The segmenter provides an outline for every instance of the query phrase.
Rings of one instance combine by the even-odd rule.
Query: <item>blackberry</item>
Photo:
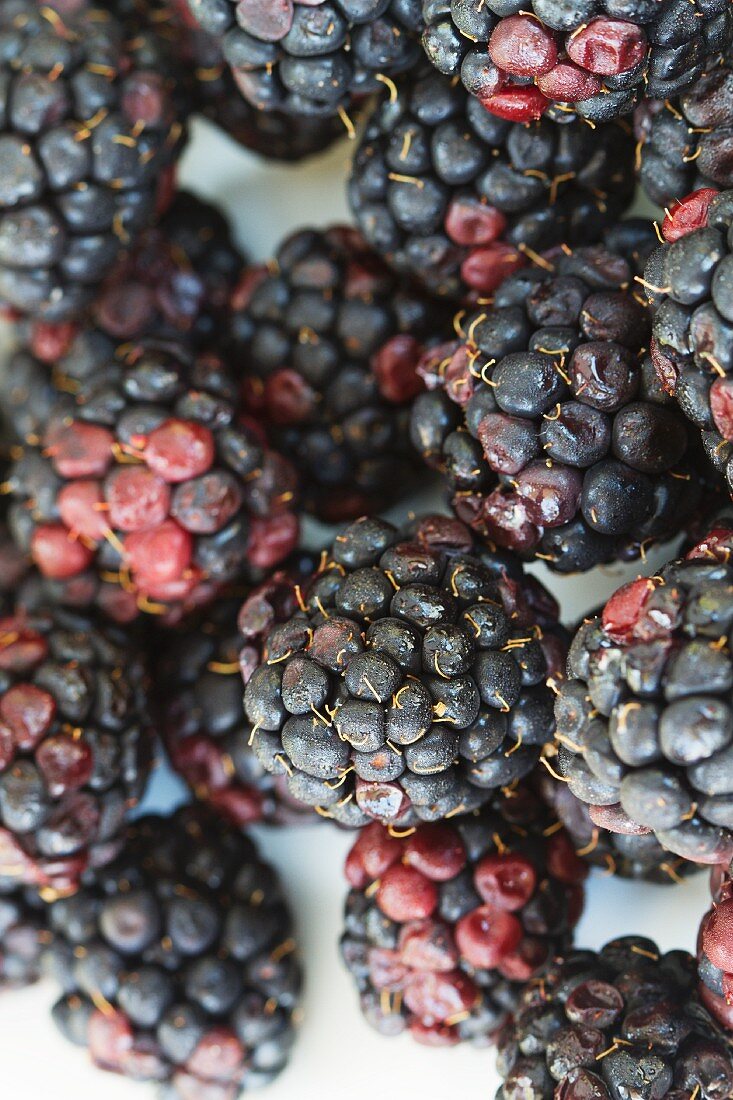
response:
[[[207,118],[240,144],[265,158],[283,161],[300,161],[324,150],[346,134],[344,123],[339,116],[301,115],[294,124],[293,116],[281,110],[260,111],[243,97],[222,54],[220,45],[215,37],[199,29],[188,8],[187,0],[171,0],[171,6],[159,14],[159,21],[164,22],[173,39],[183,67],[193,75],[191,94],[194,110]]]
[[[298,608],[293,586],[314,570],[315,562],[305,554],[252,591],[242,607],[235,597],[218,601],[193,624],[186,624],[176,633],[167,635],[156,670],[157,704],[161,731],[172,766],[197,796],[234,825],[242,826],[261,820],[272,823],[289,823],[303,818],[303,807],[289,796],[284,776],[273,776],[264,769],[248,744],[250,730],[242,711],[242,669],[253,669],[259,661],[262,632],[291,617]]]
[[[188,807],[167,818],[145,817],[130,827],[126,847],[114,864],[84,884],[75,897],[55,902],[49,915],[53,938],[50,967],[64,993],[52,1012],[60,1031],[74,1043],[87,1048],[96,1066],[136,1079],[159,1081],[166,1100],[187,1100],[193,1096],[232,1100],[244,1090],[271,1082],[285,1067],[294,1038],[293,1019],[299,996],[300,977],[289,911],[273,868],[261,860],[253,842],[200,809]]]
[[[141,281],[139,263],[123,270],[103,292],[88,323],[68,331],[32,328],[31,349],[50,348],[53,387],[34,387],[34,371],[16,372],[10,384],[25,445],[11,472],[8,486],[14,495],[9,520],[19,544],[30,551],[41,572],[55,582],[76,586],[116,618],[131,619],[141,610],[172,614],[207,600],[224,584],[241,577],[256,579],[287,555],[297,540],[298,521],[292,511],[296,476],[289,462],[270,448],[260,426],[243,414],[239,381],[216,333],[221,309],[230,289],[231,251],[212,242],[200,251],[201,277],[182,260],[167,264],[179,251],[192,256],[200,242],[194,223],[184,220],[155,265],[155,239],[140,256],[150,258],[150,281]]]
[[[602,562],[637,556],[646,544],[677,534],[698,508],[704,462],[694,435],[658,382],[646,351],[651,328],[644,298],[634,293],[633,275],[652,246],[649,228],[631,220],[606,234],[604,245],[556,250],[551,261],[513,273],[502,283],[489,303],[456,318],[460,338],[425,357],[420,368],[430,391],[414,401],[411,417],[412,442],[428,464],[445,475],[455,513],[484,539],[529,557],[540,557],[558,572],[586,570]]]
[[[126,814],[142,793],[151,757],[151,734],[146,663],[139,653],[139,641],[119,627],[103,624],[94,617],[51,605],[27,607],[22,600],[5,607],[1,626],[0,707],[0,882],[39,887],[48,896],[74,889],[87,867],[99,867],[113,858],[118,851]]]
[[[21,312],[57,321],[79,313],[91,300],[99,282],[165,202],[170,177],[183,135],[174,69],[161,39],[140,26],[133,36],[110,10],[86,2],[39,5],[33,0],[6,0],[0,13],[0,154],[4,168],[0,199],[0,299]]]
[[[47,926],[47,908],[35,890],[9,887],[5,888],[0,884],[0,992],[10,989],[22,987],[37,981],[41,974],[42,962],[49,938]]]
[[[229,223],[217,208],[184,191],[179,191],[159,224],[142,232],[134,249],[115,268],[97,293],[83,324],[28,319],[16,322],[13,331],[15,347],[6,370],[0,376],[0,396],[10,432],[19,442],[37,442],[63,391],[73,392],[78,385],[77,374],[87,378],[117,354],[117,346],[149,336],[161,339],[189,338],[203,350],[209,342],[221,342],[231,293],[244,261],[232,239]]]
[[[562,242],[573,244],[596,240],[632,200],[634,143],[629,131],[615,124],[592,129],[581,122],[559,127],[547,121],[516,125],[493,117],[460,87],[422,68],[399,83],[393,93],[375,106],[355,156],[348,195],[355,219],[371,244],[399,271],[421,279],[430,291],[454,298],[490,294],[507,274],[526,263],[534,254]]]
[[[637,936],[628,936],[608,942],[598,953],[588,950],[572,950],[540,978],[528,984],[518,1012],[500,1040],[498,1066],[503,1081],[496,1100],[552,1100],[563,1096],[563,1100],[622,1100],[633,1097],[642,1100],[682,1100],[693,1095],[703,1100],[723,1100],[733,1093],[733,1053],[730,1044],[695,998],[695,965],[693,957],[681,949],[662,954],[652,940]]]
[[[700,429],[704,449],[715,468],[725,479],[729,490],[733,485],[733,382],[729,376],[733,370],[733,258],[730,251],[733,238],[733,190],[717,193],[707,188],[690,194],[672,208],[660,226],[664,241],[648,260],[644,283],[654,314],[652,355],[661,384],[673,395],[684,414]]]
[[[685,90],[726,55],[733,41],[733,18],[728,0],[706,0],[691,5],[687,0],[635,0],[629,3],[612,0],[534,0],[526,7],[518,0],[424,0],[423,7],[427,25],[422,41],[428,57],[442,73],[460,80],[485,109],[503,118],[525,122],[541,117],[545,112],[562,123],[575,114],[598,123],[628,113],[641,98],[666,100]]]
[[[424,26],[419,0],[286,0],[186,0],[194,21],[216,40],[231,70],[238,89],[245,99],[259,110],[282,110],[294,116],[343,114],[353,100],[373,92],[392,75],[411,68],[421,56],[419,36]]]
[[[585,865],[576,857],[565,833],[554,828],[551,816],[527,787],[517,786],[496,797],[486,808],[450,823],[420,824],[405,837],[375,822],[361,831],[346,860],[346,876],[351,888],[346,904],[341,953],[359,992],[362,1011],[372,1025],[389,1036],[407,1029],[417,1041],[431,1045],[452,1045],[466,1039],[482,1045],[491,1041],[513,1011],[524,982],[540,973],[553,956],[570,948],[573,927],[582,912]]]
[[[491,792],[526,775],[537,762],[542,747],[553,735],[551,691],[546,682],[562,665],[565,644],[553,598],[510,557],[479,550],[465,525],[441,515],[420,518],[404,534],[377,518],[358,519],[338,535],[311,582],[295,591],[301,611],[265,635],[264,659],[254,671],[246,670],[245,706],[253,749],[267,771],[286,775],[291,796],[346,825],[361,826],[372,820],[407,825],[471,811],[489,799]]]
[[[731,919],[733,912],[733,881],[731,875],[732,868],[720,865],[712,870],[711,879],[713,906],[705,915],[701,923],[698,939],[698,955],[699,995],[708,1010],[729,1032],[733,1027],[733,926]]]
[[[696,864],[672,855],[659,844],[650,829],[638,826],[628,833],[616,833],[600,828],[592,822],[588,806],[574,795],[567,784],[558,782],[548,774],[540,779],[541,792],[560,820],[572,842],[576,855],[589,864],[603,869],[607,874],[664,885],[678,884],[685,876],[701,870]]]
[[[673,101],[650,101],[636,109],[635,124],[638,139],[639,177],[645,192],[654,203],[666,207],[696,189],[707,188],[722,190],[733,186],[733,68],[721,65],[705,75],[685,93]]]
[[[399,282],[354,230],[345,226],[324,230],[302,230],[287,238],[277,250],[273,264],[247,270],[233,299],[232,333],[235,354],[246,366],[245,386],[249,411],[267,424],[275,444],[294,460],[301,474],[305,507],[328,521],[343,520],[380,509],[408,491],[415,478],[415,461],[408,442],[409,401],[423,388],[415,369],[426,341],[440,328],[443,311],[420,292]]]
[[[623,834],[650,828],[665,849],[699,863],[720,863],[733,857],[733,767],[730,762],[733,737],[733,661],[727,644],[733,617],[733,568],[729,564],[731,541],[714,536],[667,566],[656,577],[639,579],[620,588],[606,604],[601,616],[586,621],[575,636],[568,661],[569,679],[560,686],[556,707],[558,748],[555,766],[578,798],[589,804],[594,824]]]

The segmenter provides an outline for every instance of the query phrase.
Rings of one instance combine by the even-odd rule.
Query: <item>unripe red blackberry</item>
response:
[[[183,197],[168,234],[164,226],[143,240],[140,251],[119,267],[102,290],[89,321],[71,329],[32,325],[29,334],[30,350],[41,351],[52,371],[28,403],[23,391],[44,368],[21,355],[24,372],[7,383],[26,442],[8,478],[12,494],[11,523],[17,542],[29,551],[42,574],[66,588],[76,588],[71,602],[97,601],[114,619],[132,619],[142,610],[170,616],[209,600],[223,585],[237,578],[256,580],[288,554],[297,541],[298,523],[293,511],[296,476],[289,462],[270,447],[260,426],[244,415],[235,365],[222,350],[221,319],[233,278],[233,248],[220,237],[219,215],[209,218],[205,206]]]
[[[583,882],[588,870],[574,853],[569,838],[529,788],[522,784],[509,787],[480,811],[438,824],[419,824],[407,833],[374,823],[363,829],[347,857],[345,873],[351,888],[346,904],[341,953],[359,992],[362,1013],[376,1029],[391,1036],[407,1029],[417,1041],[433,1046],[452,1045],[466,1039],[482,1045],[490,1042],[512,1013],[524,983],[542,972],[555,954],[568,950],[583,904]]]

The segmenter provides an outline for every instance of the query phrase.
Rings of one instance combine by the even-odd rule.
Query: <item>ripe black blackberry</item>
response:
[[[289,796],[284,776],[273,776],[265,770],[248,743],[251,730],[242,712],[242,672],[259,664],[262,634],[298,611],[294,588],[315,570],[315,561],[307,554],[299,556],[249,594],[243,606],[236,598],[221,599],[192,623],[185,623],[177,633],[167,633],[156,669],[156,706],[161,731],[171,764],[196,796],[233,824],[241,827],[260,820],[270,823],[286,823],[302,819],[304,808]]]
[[[22,592],[20,602],[6,609],[1,622],[0,706],[0,881],[39,887],[52,895],[74,888],[87,867],[99,867],[117,855],[127,811],[142,794],[151,757],[151,737],[146,666],[137,640],[117,626],[105,625],[93,617],[50,605],[26,607]]]
[[[686,0],[636,0],[632,3],[619,3],[615,0],[533,0],[527,7],[517,0],[424,0],[423,9],[427,26],[422,41],[428,57],[442,73],[460,80],[487,110],[503,118],[524,122],[538,118],[546,112],[562,123],[575,113],[598,123],[630,112],[640,98],[665,99],[678,95],[726,56],[733,40],[733,18],[728,0],[707,0],[692,5]]]
[[[733,68],[720,65],[704,76],[688,90],[672,101],[650,101],[638,107],[635,117],[635,125],[638,141],[638,160],[639,178],[646,193],[653,202],[666,207],[696,189],[707,188],[722,190],[733,186]]]
[[[212,35],[219,45],[241,94],[259,110],[281,109],[292,115],[333,115],[348,108],[352,100],[375,91],[389,76],[412,67],[421,56],[419,36],[424,26],[420,0],[287,0],[186,0],[191,14],[202,30]]]
[[[551,690],[546,681],[561,670],[565,645],[553,598],[510,557],[479,550],[465,525],[441,515],[421,518],[404,534],[377,518],[356,520],[338,536],[311,582],[295,592],[301,611],[266,634],[263,662],[253,671],[246,670],[245,710],[252,727],[251,744],[266,770],[286,775],[292,797],[345,824],[359,826],[372,820],[409,825],[476,809],[498,789],[529,773],[553,731]]]
[[[75,315],[91,300],[100,280],[166,201],[171,169],[181,146],[182,124],[174,71],[162,40],[140,26],[133,36],[111,10],[86,1],[40,5],[33,0],[6,0],[0,13],[0,149],[4,173],[0,190],[0,299],[22,313],[58,320]]]
[[[729,489],[733,488],[733,281],[733,190],[717,193],[706,188],[690,194],[672,208],[660,226],[664,243],[652,254],[646,268],[644,285],[654,313],[652,354],[659,379],[688,418],[700,429],[703,445],[710,461],[725,479]]]
[[[541,557],[557,572],[586,570],[601,562],[638,556],[644,545],[677,534],[699,506],[703,460],[688,424],[658,383],[647,353],[650,325],[644,297],[634,293],[633,272],[641,269],[652,239],[647,225],[630,220],[606,234],[604,245],[558,250],[544,264],[510,274],[488,304],[457,318],[461,338],[424,358],[420,368],[431,392],[416,399],[411,412],[411,439],[428,464],[445,474],[456,514],[486,540],[513,550],[526,558]]]
[[[603,869],[607,874],[664,885],[678,884],[684,876],[700,871],[699,866],[666,851],[648,828],[637,826],[626,833],[616,833],[600,828],[592,821],[588,806],[573,794],[568,785],[557,781],[548,773],[540,778],[540,789],[544,798],[554,811],[572,842],[576,855],[589,864]]]
[[[726,863],[733,855],[733,708],[733,660],[727,644],[733,622],[733,568],[729,563],[733,543],[714,532],[683,559],[669,563],[656,577],[634,581],[618,590],[605,605],[602,615],[584,622],[572,643],[568,663],[569,679],[560,686],[556,707],[558,751],[555,766],[577,797],[590,805],[590,816],[598,826],[623,833],[650,828],[665,849],[699,863]]]
[[[528,984],[513,1022],[506,1028],[500,1040],[498,1066],[503,1081],[496,1100],[582,1100],[622,1100],[626,1098],[680,1100],[693,1096],[708,1100],[723,1100],[733,1094],[733,1052],[729,1042],[695,998],[695,958],[680,949],[662,954],[652,940],[629,935],[606,944],[599,953],[588,950],[572,950],[540,978]]]
[[[233,299],[232,333],[235,357],[244,363],[246,400],[250,412],[266,423],[276,446],[293,458],[301,476],[305,507],[328,521],[345,520],[383,507],[408,492],[415,479],[414,456],[409,446],[409,402],[423,387],[415,370],[425,341],[435,337],[444,319],[442,309],[413,287],[402,285],[354,229],[339,226],[324,230],[302,230],[287,238],[276,252],[273,264],[246,270]]]
[[[41,974],[42,962],[49,940],[47,921],[48,908],[39,896],[36,890],[5,886],[0,881],[0,992],[29,985],[37,980]]]
[[[210,224],[206,210],[184,198],[170,238],[153,232],[139,253],[112,278],[97,301],[92,319],[78,328],[31,326],[30,348],[52,364],[52,387],[34,387],[34,373],[17,373],[9,384],[25,445],[10,474],[9,487],[15,498],[9,516],[14,535],[48,579],[77,589],[74,600],[99,602],[116,619],[132,619],[142,610],[171,615],[210,599],[223,584],[239,578],[258,579],[289,553],[297,540],[298,522],[292,510],[296,479],[291,464],[269,446],[260,426],[244,416],[235,366],[222,351],[223,310],[231,288],[233,250],[217,234],[199,233]]]
[[[161,1082],[164,1097],[179,1100],[200,1097],[233,1100],[244,1090],[269,1083],[284,1069],[294,1038],[294,1018],[301,982],[289,912],[274,870],[260,859],[255,844],[240,832],[230,830],[201,808],[188,807],[168,818],[146,817],[131,825],[126,846],[116,863],[87,881],[74,897],[55,902],[51,910],[51,970],[64,991],[52,1013],[62,1033],[73,1042],[87,1048],[96,1066],[134,1078]]]
[[[375,822],[362,830],[346,861],[346,877],[351,887],[345,907],[345,929],[341,942],[342,957],[358,988],[363,1015],[378,1030],[391,1036],[408,1029],[417,1041],[433,1046],[452,1045],[464,1040],[486,1045],[506,1023],[525,982],[539,974],[554,955],[570,948],[573,929],[582,911],[587,867],[576,857],[566,833],[556,830],[552,816],[526,786],[511,786],[482,810],[448,823],[420,824],[405,837]]]
[[[551,245],[591,242],[618,218],[633,197],[634,151],[630,130],[614,124],[593,129],[579,122],[560,127],[545,121],[524,125],[505,122],[490,115],[459,86],[422,67],[401,82],[374,108],[354,159],[349,194],[352,210],[369,243],[399,271],[422,280],[430,291],[457,299],[492,293],[505,276]]]
[[[718,865],[711,873],[712,907],[704,916],[699,929],[697,952],[700,999],[712,1015],[730,1032],[733,1027],[733,866]]]

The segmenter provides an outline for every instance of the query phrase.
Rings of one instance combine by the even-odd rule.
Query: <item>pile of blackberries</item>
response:
[[[57,985],[52,1020],[100,1069],[156,1085],[162,1100],[232,1100],[286,1072],[301,1013],[302,960],[288,894],[295,868],[267,862],[268,830],[295,828],[318,850],[330,828],[347,849],[340,953],[368,1025],[445,1049],[465,1042],[498,1051],[499,1100],[729,1100],[733,1095],[733,179],[733,0],[265,0],[4,0],[0,5],[0,304],[10,337],[0,394],[0,991],[47,978]],[[198,115],[265,160],[300,162],[349,137],[355,149],[343,177],[355,223],[278,232],[273,256],[255,264],[242,254],[223,211],[177,184],[176,169]],[[695,952],[661,949],[629,927],[597,951],[574,944],[589,882],[602,873],[662,885],[676,905],[678,882],[708,866],[713,906],[701,919]],[[634,560],[641,571],[568,629],[552,573],[584,573]],[[160,765],[178,774],[184,805],[162,817],[138,807]],[[657,221],[627,215],[640,187],[659,208]],[[677,539],[651,575],[646,551]],[[196,139],[186,178],[196,180]]]

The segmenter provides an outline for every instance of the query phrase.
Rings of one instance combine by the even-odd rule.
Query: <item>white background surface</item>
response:
[[[306,972],[304,1020],[290,1067],[262,1096],[274,1100],[449,1100],[492,1100],[498,1083],[492,1052],[462,1048],[435,1050],[418,1046],[407,1037],[388,1039],[378,1036],[361,1019],[353,986],[339,962],[337,947],[345,889],[340,872],[350,837],[325,825],[284,830],[257,830],[263,852],[278,865],[295,911]],[[348,142],[302,167],[269,165],[238,149],[210,127],[201,125],[185,158],[180,182],[224,205],[235,222],[240,241],[254,258],[266,258],[286,231],[305,225],[323,225],[347,217],[343,186],[349,152]],[[154,1086],[124,1081],[94,1068],[83,1051],[64,1042],[48,1016],[55,990],[43,982],[28,990],[0,995],[0,1093],[5,1100],[154,1100]],[[635,884],[594,872],[589,883],[587,909],[578,931],[578,943],[595,948],[613,936],[635,932],[655,937],[663,948],[683,947],[694,951],[696,930],[708,900],[706,872],[674,888]],[[621,583],[641,571],[638,566],[597,571],[592,577],[554,579],[540,566],[535,570],[562,601],[565,618],[568,623],[598,604]],[[184,796],[180,785],[161,769],[154,778],[146,805],[157,810],[169,807]],[[642,569],[649,573],[668,555],[656,553]]]

